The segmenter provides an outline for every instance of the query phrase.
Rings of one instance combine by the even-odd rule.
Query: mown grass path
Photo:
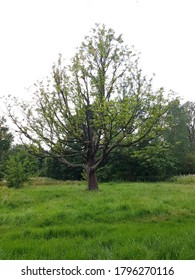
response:
[[[88,192],[84,185],[68,185],[32,186],[17,190],[4,188],[0,188],[0,259],[96,259],[195,259],[195,184],[187,185],[172,183],[109,183],[101,185],[100,192]]]

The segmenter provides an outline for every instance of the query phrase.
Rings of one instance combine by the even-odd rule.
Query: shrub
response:
[[[30,174],[28,170],[30,170],[30,162],[26,159],[23,161],[21,161],[20,155],[16,154],[15,155],[11,155],[7,162],[6,169],[6,173],[5,177],[7,182],[7,186],[11,188],[13,187],[18,188],[22,187],[24,183],[28,181],[30,177]]]

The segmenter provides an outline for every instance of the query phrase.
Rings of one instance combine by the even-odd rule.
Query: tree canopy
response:
[[[147,78],[139,67],[138,62],[139,58],[133,48],[125,45],[121,35],[117,36],[112,29],[108,29],[103,25],[97,25],[92,30],[90,35],[86,37],[68,66],[64,66],[60,55],[57,63],[53,65],[51,76],[45,81],[37,82],[33,102],[22,102],[16,99],[8,99],[7,106],[9,115],[17,127],[20,134],[28,139],[34,153],[39,153],[51,156],[69,167],[81,168],[86,172],[88,180],[88,190],[99,189],[96,177],[96,171],[115,148],[140,145],[158,138],[160,142],[163,141],[162,133],[167,127],[169,120],[169,111],[175,101],[166,96],[163,88],[153,90],[152,79]],[[23,114],[21,119],[14,110],[13,105],[20,108]]]

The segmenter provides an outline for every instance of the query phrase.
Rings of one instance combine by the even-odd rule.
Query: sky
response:
[[[163,86],[167,91],[171,89],[183,98],[183,102],[190,100],[195,101],[194,79],[195,49],[194,29],[195,23],[194,10],[195,4],[193,0],[16,0],[0,0],[0,97],[10,94],[23,98],[30,94],[29,90],[37,80],[41,80],[49,74],[53,63],[57,61],[59,52],[67,60],[75,54],[76,49],[96,23],[101,23],[114,30],[118,34],[123,34],[123,38],[126,44],[130,46],[134,45],[135,49],[140,53],[140,64],[144,73],[150,77],[155,72],[154,84],[158,87]]]

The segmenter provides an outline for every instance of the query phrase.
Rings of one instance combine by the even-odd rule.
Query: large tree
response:
[[[97,169],[115,148],[132,146],[145,141],[149,141],[160,136],[162,131],[167,126],[167,113],[172,104],[169,98],[165,98],[163,88],[153,91],[152,80],[143,75],[138,66],[138,57],[133,48],[126,47],[121,36],[116,36],[112,29],[106,29],[105,26],[96,25],[91,34],[87,36],[68,66],[63,66],[61,56],[52,69],[51,77],[46,81],[36,83],[37,88],[32,103],[19,102],[14,98],[14,104],[21,107],[23,114],[22,121],[14,112],[10,99],[7,105],[10,117],[17,126],[20,133],[30,140],[35,152],[41,152],[50,155],[69,167],[83,168],[88,178],[88,190],[94,190],[98,189],[96,174]],[[71,159],[77,157],[76,163]]]

